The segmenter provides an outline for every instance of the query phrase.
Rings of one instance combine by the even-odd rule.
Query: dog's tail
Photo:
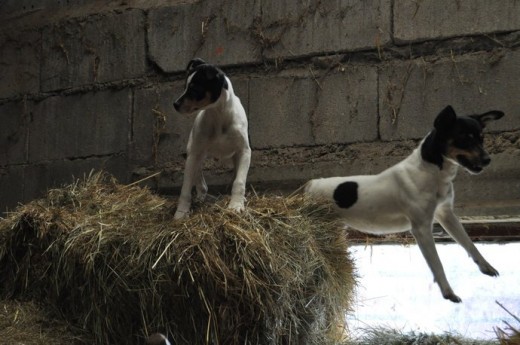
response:
[[[305,194],[308,190],[312,181],[312,180],[308,181],[306,183],[299,187],[293,192],[289,195],[289,197],[293,197],[299,195]]]

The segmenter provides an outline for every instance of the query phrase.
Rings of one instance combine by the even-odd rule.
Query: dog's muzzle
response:
[[[485,167],[489,165],[491,161],[491,159],[487,153],[485,153],[481,155],[476,159],[471,160],[467,158],[467,157],[463,155],[459,155],[456,157],[458,162],[471,173],[476,174],[481,173],[484,168]]]

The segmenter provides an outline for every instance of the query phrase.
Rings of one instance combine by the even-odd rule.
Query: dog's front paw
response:
[[[449,300],[455,303],[460,303],[462,302],[461,298],[457,296],[457,295],[452,292],[444,294],[443,295],[444,298]]]
[[[499,276],[499,272],[490,265],[490,264],[486,262],[483,264],[479,264],[479,268],[482,273],[494,277]]]
[[[177,209],[177,210],[174,215],[174,218],[175,220],[180,219],[187,218],[189,211],[185,211]]]
[[[241,212],[245,209],[244,202],[242,201],[231,200],[227,208],[236,212]]]

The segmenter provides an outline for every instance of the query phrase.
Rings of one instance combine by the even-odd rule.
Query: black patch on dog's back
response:
[[[343,208],[349,208],[357,202],[358,198],[358,184],[352,181],[348,181],[338,185],[334,191],[333,197],[338,207]]]

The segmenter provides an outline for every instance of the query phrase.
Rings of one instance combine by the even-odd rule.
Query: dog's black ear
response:
[[[449,105],[443,109],[437,116],[435,119],[434,124],[434,128],[439,131],[451,130],[450,129],[455,125],[457,116],[453,108]]]
[[[186,72],[187,71],[189,75],[191,71],[197,67],[206,63],[203,59],[199,58],[193,58],[188,64],[186,68]]]
[[[484,128],[488,122],[497,120],[503,117],[504,116],[504,112],[496,110],[493,110],[479,115],[473,115],[469,116],[480,122],[480,123],[483,129]]]

